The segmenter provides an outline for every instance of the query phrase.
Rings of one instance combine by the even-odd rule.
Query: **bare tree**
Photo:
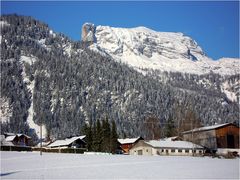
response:
[[[150,115],[149,118],[148,116],[144,122],[144,128],[146,131],[146,139],[160,139],[161,137],[161,130],[160,123],[159,119],[155,116],[154,115]]]

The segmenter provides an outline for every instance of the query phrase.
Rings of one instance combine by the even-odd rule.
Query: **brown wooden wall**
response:
[[[126,153],[129,153],[129,149],[135,144],[132,143],[128,143],[130,144],[122,144],[121,147]]]
[[[217,129],[216,128],[216,132],[217,144],[218,148],[239,148],[239,127],[232,125],[230,125],[225,127]]]

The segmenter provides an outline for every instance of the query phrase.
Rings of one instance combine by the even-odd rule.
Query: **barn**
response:
[[[174,141],[170,139],[165,139],[167,140],[155,140],[145,141],[141,140],[130,149],[130,155],[167,155],[178,156],[203,155],[204,151],[204,148],[198,145],[194,144],[190,142],[184,141],[180,141],[176,140]]]
[[[119,145],[122,150],[124,154],[129,154],[129,150],[132,146],[138,142],[139,141],[144,139],[142,137],[138,137],[136,138],[132,138],[118,139],[118,141]]]
[[[239,149],[239,127],[236,125],[232,123],[224,123],[226,124],[221,124],[210,126],[198,128],[191,130],[183,132],[182,135],[184,140],[194,142],[200,145],[210,149],[213,150],[217,150],[218,148]]]

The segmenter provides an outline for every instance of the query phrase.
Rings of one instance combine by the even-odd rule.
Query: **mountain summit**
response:
[[[82,41],[92,41],[93,43],[90,48],[99,52],[110,55],[115,60],[125,63],[138,69],[142,68],[172,72],[178,72],[196,74],[206,74],[212,72],[222,75],[230,75],[237,74],[240,63],[239,59],[227,58],[223,58],[217,61],[215,61],[208,57],[206,55],[200,46],[191,38],[182,33],[164,32],[158,32],[145,27],[127,28],[117,28],[106,26],[95,26],[90,23],[85,23],[83,26]]]

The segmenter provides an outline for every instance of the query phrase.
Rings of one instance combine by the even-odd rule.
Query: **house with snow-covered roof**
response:
[[[119,145],[122,150],[124,154],[129,154],[129,149],[140,140],[144,140],[143,139],[142,137],[138,137],[136,138],[132,138],[118,139],[118,141]]]
[[[30,137],[25,134],[20,134],[8,133],[4,133],[4,141],[1,141],[5,144],[3,145],[10,146],[30,146],[31,144],[31,137]]]
[[[182,135],[184,140],[194,142],[207,148],[212,150],[216,150],[221,148],[234,149],[239,149],[239,127],[236,125],[232,123],[225,123],[223,124],[217,124],[215,125],[198,128],[183,132]]]
[[[69,138],[68,138],[61,140],[57,140],[47,146],[49,148],[85,148],[86,146],[86,141],[85,143],[84,138],[87,136],[83,135],[85,136],[77,136]]]
[[[198,156],[203,155],[204,151],[204,149],[203,147],[193,143],[185,141],[174,140],[168,139],[164,139],[166,140],[154,140],[146,141],[142,140],[137,143],[129,150],[131,156],[132,155],[164,155],[183,156],[189,156],[196,155]]]

